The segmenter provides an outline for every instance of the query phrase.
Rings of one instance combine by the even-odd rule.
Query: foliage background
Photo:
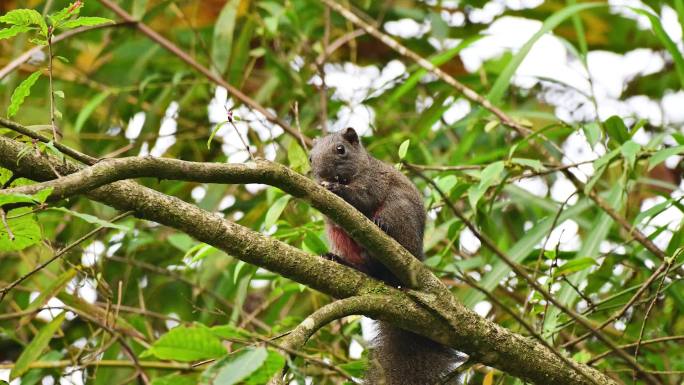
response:
[[[516,135],[457,94],[448,84],[421,72],[414,63],[365,33],[354,34],[355,27],[334,11],[327,15],[323,3],[307,0],[119,1],[120,5],[308,137],[350,125],[365,133],[364,143],[375,156],[389,162],[427,166],[426,172],[500,248],[520,262],[560,299],[600,323],[621,308],[661,262],[573,187],[560,172],[545,172],[545,159]],[[684,79],[676,61],[681,60],[684,8],[681,1],[614,2],[575,13],[571,1],[402,1],[361,1],[351,4],[387,33],[397,33],[400,41],[426,58],[444,57],[441,68],[535,130],[544,130],[543,144],[567,164],[588,161],[576,175],[587,180],[632,224],[647,233],[667,255],[676,257],[683,240],[681,167]],[[250,383],[264,383],[254,373],[272,373],[285,360],[272,351],[266,355],[261,340],[288,330],[330,298],[269,272],[248,265],[170,229],[128,217],[112,225],[81,214],[108,220],[117,214],[109,208],[81,197],[38,209],[35,215],[24,216],[32,244],[18,251],[0,227],[0,275],[3,287],[99,225],[107,227],[11,291],[0,304],[0,361],[15,362],[66,303],[74,311],[46,347],[38,352],[41,361],[68,360],[58,369],[31,369],[20,383],[68,383],[125,383],[136,381],[133,368],[105,367],[83,369],[75,363],[96,359],[127,360],[121,346],[88,317],[95,307],[109,311],[116,306],[118,315],[141,333],[141,339],[126,338],[133,353],[143,359],[188,361],[219,357],[233,350],[220,365],[245,365],[235,357],[257,361]],[[231,125],[220,125],[209,148],[207,141],[230,107],[240,120],[236,127],[257,154],[307,173],[306,155],[297,140],[236,100],[131,27],[119,25],[83,33],[55,45],[54,77],[54,88],[65,94],[55,102],[64,143],[96,157],[148,154],[205,162],[247,161],[247,153]],[[425,246],[429,264],[467,305],[506,327],[524,333],[517,321],[459,278],[465,272],[559,346],[583,333],[519,280],[455,218],[429,184],[413,175],[430,211]],[[321,214],[276,189],[255,185],[229,187],[144,179],[143,183],[319,255],[327,250]],[[641,346],[638,360],[667,384],[681,384],[684,374],[681,259],[624,314],[605,329],[621,345],[670,335],[673,340]],[[365,357],[360,317],[349,317],[320,331],[306,346],[306,355],[320,357],[357,377]],[[549,51],[531,51],[514,78],[507,70],[530,35],[516,29],[530,24],[495,24],[508,17],[544,22],[559,10],[570,16],[538,42]],[[50,120],[48,76],[41,76],[14,119],[42,130]],[[189,326],[180,345],[198,343],[200,355],[186,358],[181,351],[143,353],[149,345],[180,323]],[[299,383],[341,383],[341,374],[300,357],[289,363]],[[5,110],[17,85],[33,71],[46,68],[46,55],[38,55],[0,81],[0,110]],[[34,45],[26,34],[0,41],[0,67]],[[471,383],[514,383],[516,379],[477,365],[468,372]],[[201,374],[148,369],[155,384],[193,382]],[[586,361],[607,349],[590,338],[568,350],[577,360]],[[631,372],[610,355],[595,365],[629,382]],[[3,1],[0,12],[25,7],[48,13],[43,1]],[[624,5],[648,8],[667,27],[663,33]],[[96,1],[87,1],[81,15],[117,18]],[[323,50],[351,33],[355,35],[326,57]],[[69,5],[58,0],[46,4],[53,12]],[[474,166],[445,171],[428,169],[432,166]],[[665,49],[663,34],[668,34],[676,48]],[[21,312],[49,306],[35,317]],[[9,172],[2,171],[0,183],[10,180]],[[514,43],[490,38],[504,35]],[[471,61],[478,51],[483,63]],[[558,56],[557,43],[568,56]],[[527,172],[541,175],[520,179]]]

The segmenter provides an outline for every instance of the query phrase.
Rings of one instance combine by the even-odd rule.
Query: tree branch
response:
[[[168,196],[128,181],[120,181],[99,187],[87,193],[88,197],[123,211],[134,211],[136,216],[174,228],[226,252],[244,261],[270,270],[338,298],[344,298],[367,294],[377,294],[377,311],[370,309],[364,315],[391,323],[477,357],[480,362],[537,384],[592,384],[540,344],[482,318],[456,301],[452,295],[444,296],[422,290],[424,296],[418,303],[405,292],[390,287],[359,272],[307,253],[205,211],[174,197]],[[53,167],[63,175],[80,171],[77,165],[31,151],[20,154],[25,145],[4,137],[0,137],[0,165],[22,176],[39,181],[54,179]],[[326,202],[325,208],[337,220],[348,220],[344,227],[359,229],[366,227],[366,219],[353,222],[357,213],[348,206],[339,206],[329,193],[311,181],[280,166],[275,166],[284,169],[282,176],[293,179],[277,180],[281,188],[292,191],[295,195],[320,203]],[[247,176],[234,176],[234,183],[262,175],[261,183],[279,174],[269,174],[255,165],[233,165]],[[585,365],[580,366],[598,384],[616,384],[612,379]],[[425,297],[434,299],[440,310],[423,306]],[[335,209],[353,211],[333,213]],[[365,235],[364,239],[370,241],[372,236]],[[306,186],[316,187],[307,191]],[[112,163],[106,160],[104,167]],[[199,173],[203,177],[212,174]],[[156,161],[143,158],[147,162]]]
[[[240,184],[251,183],[264,183],[277,187],[294,196],[303,199],[339,224],[356,240],[368,249],[404,283],[413,288],[435,291],[444,285],[419,261],[393,239],[385,235],[376,225],[346,202],[309,179],[279,164],[263,160],[245,164],[203,163],[151,157],[129,157],[103,160],[94,165],[58,179],[32,185],[3,190],[0,194],[33,194],[45,188],[54,188],[50,200],[54,201],[90,191],[102,186],[121,180],[145,177],[154,177],[159,179],[180,180],[207,183]]]

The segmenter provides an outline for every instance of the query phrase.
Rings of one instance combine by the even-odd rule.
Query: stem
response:
[[[53,82],[53,78],[52,74],[53,70],[53,61],[52,42],[53,30],[51,25],[48,28],[48,69],[49,81],[50,103],[50,115],[51,125],[53,133],[53,140],[56,144],[58,141],[57,131],[55,123],[55,103]]]

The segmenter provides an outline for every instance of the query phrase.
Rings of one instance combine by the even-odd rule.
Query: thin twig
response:
[[[2,207],[0,207],[0,218],[5,229],[8,235],[8,237],[10,241],[14,241],[15,240],[15,236],[10,227],[7,221],[6,213]],[[2,301],[2,297],[0,297],[0,302]]]
[[[646,324],[653,307],[657,301],[662,289],[664,283],[667,277],[670,268],[675,260],[678,253],[676,253],[672,258],[668,258],[667,267],[652,299],[646,311],[640,330],[639,335],[635,349],[634,356],[635,361],[638,361],[638,356],[641,343],[645,329]],[[634,371],[633,376],[633,380],[636,385],[637,374]],[[680,252],[683,249],[679,249]]]
[[[138,30],[150,39],[177,57],[216,84],[222,86],[233,96],[252,109],[258,111],[268,120],[282,127],[285,132],[310,144],[311,139],[300,134],[295,130],[286,122],[269,111],[256,101],[248,96],[238,89],[234,87],[218,75],[198,62],[187,53],[142,22],[136,20],[128,13],[117,4],[110,0],[98,0],[102,4],[127,22],[133,22]]]
[[[515,121],[502,111],[496,107],[488,100],[483,97],[473,90],[457,80],[421,56],[401,44],[369,23],[363,20],[353,12],[339,3],[333,0],[320,0],[329,7],[335,10],[348,20],[402,55],[407,57],[414,61],[420,66],[426,70],[433,73],[445,82],[457,90],[467,99],[481,106],[497,116],[503,125],[513,128],[522,135],[526,134],[530,132],[529,128]]]
[[[654,344],[663,342],[678,341],[684,341],[684,335],[679,335],[675,336],[669,336],[657,338],[641,341],[642,346]],[[591,358],[586,364],[591,365],[614,352],[609,350]],[[637,342],[619,346],[623,349],[633,347],[637,345]]]
[[[56,253],[49,259],[41,264],[37,267],[14,281],[6,287],[0,290],[0,303],[4,300],[5,296],[15,287],[28,278],[68,252],[78,245],[107,227],[99,226]],[[132,210],[121,214],[111,219],[110,222],[115,222],[133,213]]]
[[[596,380],[583,371],[577,364],[577,363],[569,359],[544,339],[541,335],[536,332],[532,326],[527,323],[524,319],[511,309],[504,304],[494,295],[490,293],[485,289],[480,286],[470,277],[465,274],[459,269],[461,278],[471,286],[482,293],[498,306],[508,313],[510,315],[538,341],[548,349],[562,361],[566,364],[574,369],[578,374],[587,379],[592,383],[597,384]]]
[[[555,306],[564,313],[568,315],[588,330],[612,350],[613,350],[628,364],[643,375],[650,383],[657,384],[657,380],[644,371],[634,359],[601,332],[597,330],[582,316],[566,306],[556,299],[534,280],[502,251],[498,247],[491,239],[480,232],[471,221],[467,219],[453,203],[448,199],[446,199],[446,195],[436,183],[418,170],[412,169],[413,172],[427,182],[442,198],[452,211],[471,231],[480,241],[484,245],[492,251],[519,276],[537,291],[549,302]]]
[[[0,69],[0,80],[2,79],[33,57],[39,52],[46,48],[42,45],[38,45],[26,51]],[[59,42],[67,39],[78,34],[98,29],[125,26],[132,23],[127,22],[121,22],[117,23],[106,23],[90,27],[82,27],[67,31],[59,35],[55,36],[52,40],[53,45]]]

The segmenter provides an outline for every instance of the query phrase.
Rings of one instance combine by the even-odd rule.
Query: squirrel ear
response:
[[[350,127],[346,128],[342,135],[345,140],[352,144],[357,144],[359,141],[358,135],[354,129]]]

